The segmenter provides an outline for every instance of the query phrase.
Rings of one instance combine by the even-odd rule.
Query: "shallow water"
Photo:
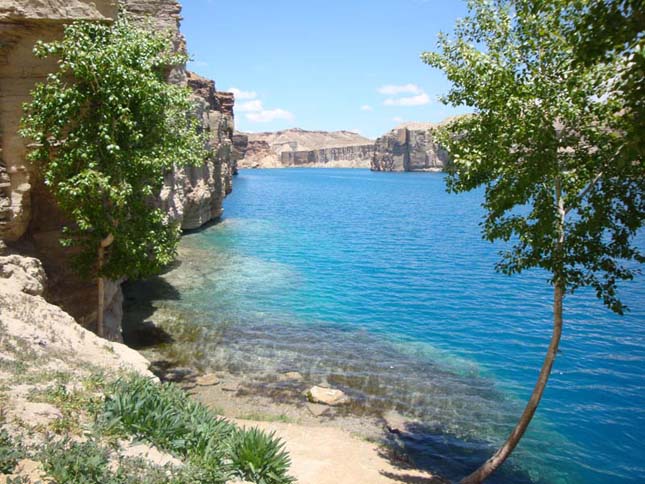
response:
[[[182,264],[164,277],[172,287],[163,304],[217,336],[194,342],[205,364],[261,378],[279,371],[298,370],[311,382],[325,381],[348,392],[363,410],[377,411],[392,408],[420,420],[412,438],[400,443],[414,462],[454,479],[473,468],[507,436],[530,393],[550,337],[551,295],[545,274],[535,271],[510,278],[493,271],[500,247],[480,240],[481,191],[458,195],[446,194],[441,173],[373,173],[363,170],[298,170],[243,171],[235,180],[234,191],[225,202],[225,216],[220,223],[182,239]],[[578,483],[637,482],[645,481],[645,344],[645,279],[622,285],[622,298],[633,310],[625,317],[614,316],[587,291],[568,298],[565,303],[565,327],[561,350],[538,414],[512,460],[492,482]]]

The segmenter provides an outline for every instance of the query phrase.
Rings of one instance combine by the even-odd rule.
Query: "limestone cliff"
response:
[[[187,85],[192,89],[196,117],[201,120],[201,124],[207,135],[208,145],[213,155],[202,165],[183,167],[168,173],[165,178],[165,185],[160,195],[160,203],[173,219],[179,221],[183,229],[195,229],[221,216],[223,199],[232,189],[232,177],[236,170],[236,162],[233,152],[233,132],[234,128],[233,109],[233,93],[216,92],[214,82],[191,72],[186,72]]]
[[[371,164],[371,171],[443,171],[450,162],[447,152],[434,141],[431,129],[439,125],[431,123],[409,123],[397,127],[376,140],[374,154]]]
[[[95,305],[96,291],[94,282],[80,280],[70,268],[70,251],[59,245],[60,230],[65,220],[49,192],[39,179],[37,171],[26,158],[26,142],[17,133],[22,112],[21,107],[28,99],[35,84],[56,68],[56,59],[38,59],[31,53],[36,40],[50,41],[61,37],[65,23],[80,19],[111,22],[117,14],[117,0],[5,0],[0,3],[0,240],[16,242],[42,260],[49,279],[48,299],[61,306],[86,327],[92,328],[96,319]],[[232,176],[236,170],[232,138],[234,129],[232,93],[218,93],[213,82],[186,71],[185,66],[179,64],[169,72],[169,81],[192,88],[196,116],[201,120],[212,155],[203,165],[173,170],[166,174],[164,187],[157,202],[168,211],[170,217],[186,229],[193,229],[221,215],[223,197],[232,190]],[[136,20],[160,32],[171,32],[175,50],[184,51],[185,43],[179,29],[181,6],[174,0],[125,0],[124,6]],[[119,284],[116,280],[106,287],[106,329],[112,339],[120,339],[120,325],[122,296]]]
[[[313,167],[358,168],[365,168],[369,167],[374,153],[374,144],[370,144],[343,146],[300,151],[285,151],[281,153],[280,162],[285,167]]]
[[[304,166],[369,167],[371,156],[369,152],[372,141],[354,132],[346,131],[327,132],[323,131],[311,131],[296,128],[276,132],[242,133],[249,140],[244,154],[244,158],[239,161],[239,168],[279,168],[293,166]]]

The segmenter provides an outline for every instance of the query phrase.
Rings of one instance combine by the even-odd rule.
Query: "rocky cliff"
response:
[[[292,166],[369,167],[370,158],[368,146],[372,146],[372,141],[354,132],[346,131],[327,132],[323,131],[311,131],[296,128],[275,132],[249,133],[239,133],[247,137],[248,143],[243,158],[238,163],[240,168],[279,168]]]
[[[233,132],[234,128],[233,107],[233,93],[216,92],[214,82],[191,72],[185,72],[186,82],[193,92],[196,118],[201,119],[202,128],[207,134],[207,142],[213,155],[202,165],[183,167],[168,173],[165,178],[165,185],[160,195],[161,206],[176,220],[181,223],[182,229],[195,229],[221,215],[223,198],[232,191],[232,177],[236,170],[236,160],[233,153]]]
[[[22,112],[21,107],[28,99],[35,84],[56,68],[55,59],[38,59],[31,53],[36,40],[50,41],[61,37],[65,23],[80,19],[109,22],[117,15],[117,0],[5,0],[0,3],[0,239],[17,244],[42,260],[50,283],[47,295],[50,301],[61,306],[87,328],[92,328],[96,319],[95,304],[96,294],[95,283],[80,280],[70,268],[70,251],[59,246],[60,230],[65,221],[55,202],[38,177],[37,171],[26,158],[27,144],[17,133]],[[183,168],[166,173],[164,187],[157,202],[185,229],[193,229],[221,215],[223,197],[231,191],[236,159],[232,139],[234,128],[232,94],[217,92],[213,82],[186,71],[185,66],[179,65],[170,70],[168,81],[188,86],[192,89],[196,115],[207,135],[212,155],[202,166]],[[125,0],[124,7],[138,20],[161,32],[169,32],[173,37],[174,48],[183,52],[185,43],[179,29],[181,7],[175,0]],[[111,282],[106,289],[106,313],[105,326],[111,339],[120,339],[120,325],[122,296],[118,282]]]
[[[280,161],[283,167],[320,167],[353,168],[365,168],[369,167],[374,153],[374,144],[370,144],[343,146],[339,147],[322,148],[314,150],[294,151],[285,151],[281,153]]]
[[[411,123],[399,126],[377,139],[375,143],[374,155],[371,164],[371,171],[443,171],[450,162],[447,152],[434,141],[431,129],[439,125],[431,123]]]

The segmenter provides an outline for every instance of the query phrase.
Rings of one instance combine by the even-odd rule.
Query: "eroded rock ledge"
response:
[[[36,168],[26,158],[27,144],[17,133],[22,113],[22,104],[27,101],[34,86],[56,68],[56,59],[38,59],[31,53],[36,40],[51,41],[61,37],[65,23],[79,19],[104,22],[112,21],[117,13],[117,0],[18,0],[0,2],[0,240],[17,243],[42,261],[49,280],[48,300],[66,310],[83,326],[93,329],[96,319],[95,304],[87,303],[97,298],[95,283],[80,280],[70,268],[70,251],[61,247],[58,241],[65,219],[48,190],[39,180]],[[185,229],[194,229],[220,216],[224,197],[232,190],[232,177],[236,170],[236,153],[233,148],[233,94],[217,92],[214,82],[187,71],[184,65],[174,66],[169,75],[169,82],[190,86],[193,91],[195,111],[207,136],[212,155],[200,166],[177,169],[166,174],[164,187],[159,197],[159,205],[167,210],[169,216]],[[124,0],[124,6],[135,20],[160,32],[170,32],[175,50],[185,52],[185,41],[179,30],[181,7],[176,0]],[[120,339],[122,293],[117,280],[106,287],[106,326],[113,339]]]

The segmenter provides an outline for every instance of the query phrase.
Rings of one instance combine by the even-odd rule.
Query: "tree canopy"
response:
[[[164,173],[177,165],[202,163],[206,155],[204,140],[193,117],[189,115],[192,107],[187,88],[170,84],[165,80],[171,67],[185,62],[185,55],[173,52],[170,37],[131,25],[124,14],[111,25],[82,21],[66,26],[63,40],[37,44],[33,52],[40,58],[52,56],[58,58],[58,69],[33,89],[31,102],[25,105],[21,133],[34,142],[28,157],[42,167],[43,178],[70,222],[64,229],[64,243],[80,248],[76,266],[83,274],[109,278],[145,276],[157,272],[174,257],[179,228],[169,222],[164,212],[154,206],[154,199],[162,185]],[[97,266],[97,247],[109,237],[112,242],[104,263]]]
[[[439,40],[439,52],[423,53],[423,61],[444,71],[453,86],[443,99],[447,104],[471,106],[475,114],[458,119],[438,135],[454,159],[455,169],[448,181],[450,190],[459,191],[486,186],[484,236],[488,239],[513,240],[513,248],[504,253],[498,269],[511,274],[536,266],[549,271],[570,293],[582,286],[592,286],[606,305],[620,314],[625,308],[615,293],[617,280],[632,278],[636,270],[624,261],[644,261],[642,253],[629,242],[643,224],[645,175],[642,159],[642,133],[634,133],[632,124],[637,114],[633,105],[634,91],[624,90],[620,75],[634,68],[634,56],[642,56],[642,35],[633,30],[631,39],[620,38],[607,46],[587,35],[585,19],[594,18],[587,1],[554,0],[538,2],[526,0],[469,1],[470,15],[457,24],[453,38],[443,34]],[[565,244],[558,246],[560,209],[564,212]],[[594,55],[584,50],[581,38],[600,43]],[[561,193],[561,208],[556,201],[556,189]]]

